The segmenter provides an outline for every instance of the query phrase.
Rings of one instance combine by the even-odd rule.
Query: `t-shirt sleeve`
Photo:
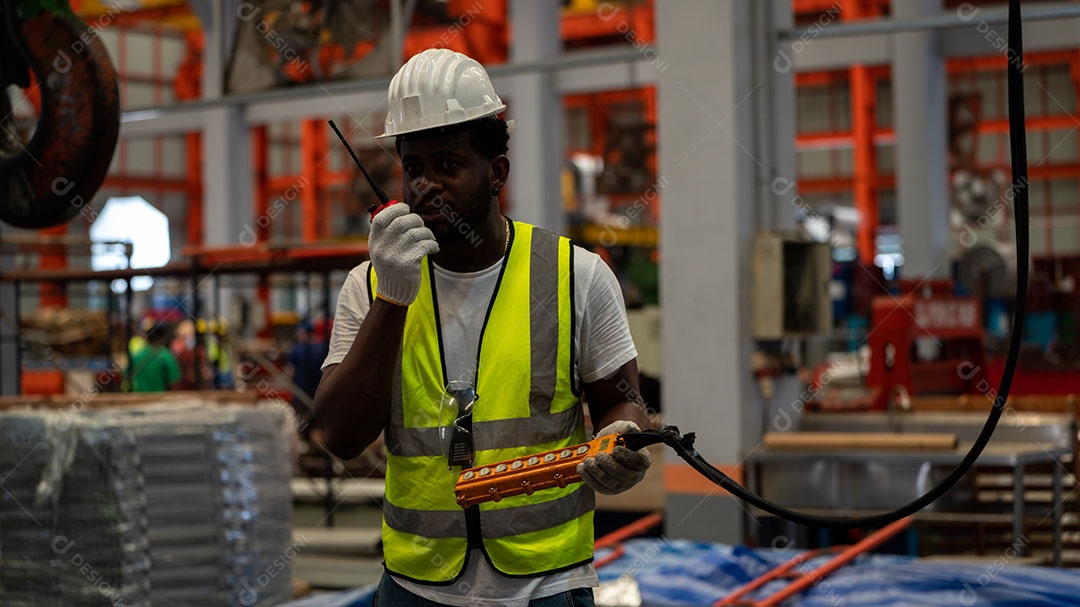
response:
[[[613,272],[597,255],[578,249],[574,256],[584,256],[584,267],[580,268],[581,279],[585,280],[585,288],[579,291],[584,301],[578,302],[583,308],[578,370],[581,381],[587,383],[604,379],[638,355],[630,333],[621,288]]]
[[[364,262],[348,274],[339,294],[327,356],[321,367],[324,371],[327,366],[340,363],[345,357],[353,343],[357,333],[370,307],[367,285],[367,271],[370,262]]]
[[[168,352],[162,357],[165,368],[167,385],[165,386],[166,390],[181,380],[181,370],[177,358],[170,352]]]

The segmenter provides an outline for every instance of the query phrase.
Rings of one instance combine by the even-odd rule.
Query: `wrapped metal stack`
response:
[[[80,414],[25,411],[0,414],[0,528],[0,605],[69,607],[186,605],[241,607],[273,605],[291,597],[291,517],[290,470],[285,416],[276,408],[172,403],[168,405]]]
[[[46,605],[96,606],[105,605],[149,606],[149,549],[146,536],[145,504],[141,499],[143,483],[131,435],[97,427],[80,427],[75,416],[55,413],[22,412],[0,415],[0,468],[4,492],[0,496],[0,604],[16,607]]]
[[[220,453],[227,476],[222,477],[226,496],[224,525],[230,540],[230,560],[225,583],[228,588],[240,590],[229,596],[231,606],[275,605],[292,597],[291,565],[300,547],[292,544],[292,525],[291,462],[289,458],[288,440],[282,433],[283,419],[274,419],[254,410],[238,410],[231,428],[233,434],[228,441],[222,436],[221,444],[230,446]],[[269,525],[266,521],[283,521],[287,524]]]

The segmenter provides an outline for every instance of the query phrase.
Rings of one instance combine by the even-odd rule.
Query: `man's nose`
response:
[[[441,187],[441,184],[437,181],[428,177],[426,174],[413,179],[410,184],[411,192],[420,198],[434,190]]]

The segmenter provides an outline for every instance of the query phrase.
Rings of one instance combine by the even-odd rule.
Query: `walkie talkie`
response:
[[[362,165],[358,157],[336,125],[333,120],[328,120],[329,125],[337,135],[366,179],[381,204],[377,205],[370,205],[367,209],[370,215],[369,219],[373,219],[378,212],[389,205],[397,203],[396,199],[391,201],[371,177]]]

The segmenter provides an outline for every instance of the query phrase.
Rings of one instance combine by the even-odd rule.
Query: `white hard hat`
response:
[[[384,133],[375,138],[388,137],[456,124],[494,115],[504,111],[506,107],[496,93],[485,69],[475,60],[463,54],[447,49],[428,49],[410,58],[392,79],[388,91],[388,108]]]

